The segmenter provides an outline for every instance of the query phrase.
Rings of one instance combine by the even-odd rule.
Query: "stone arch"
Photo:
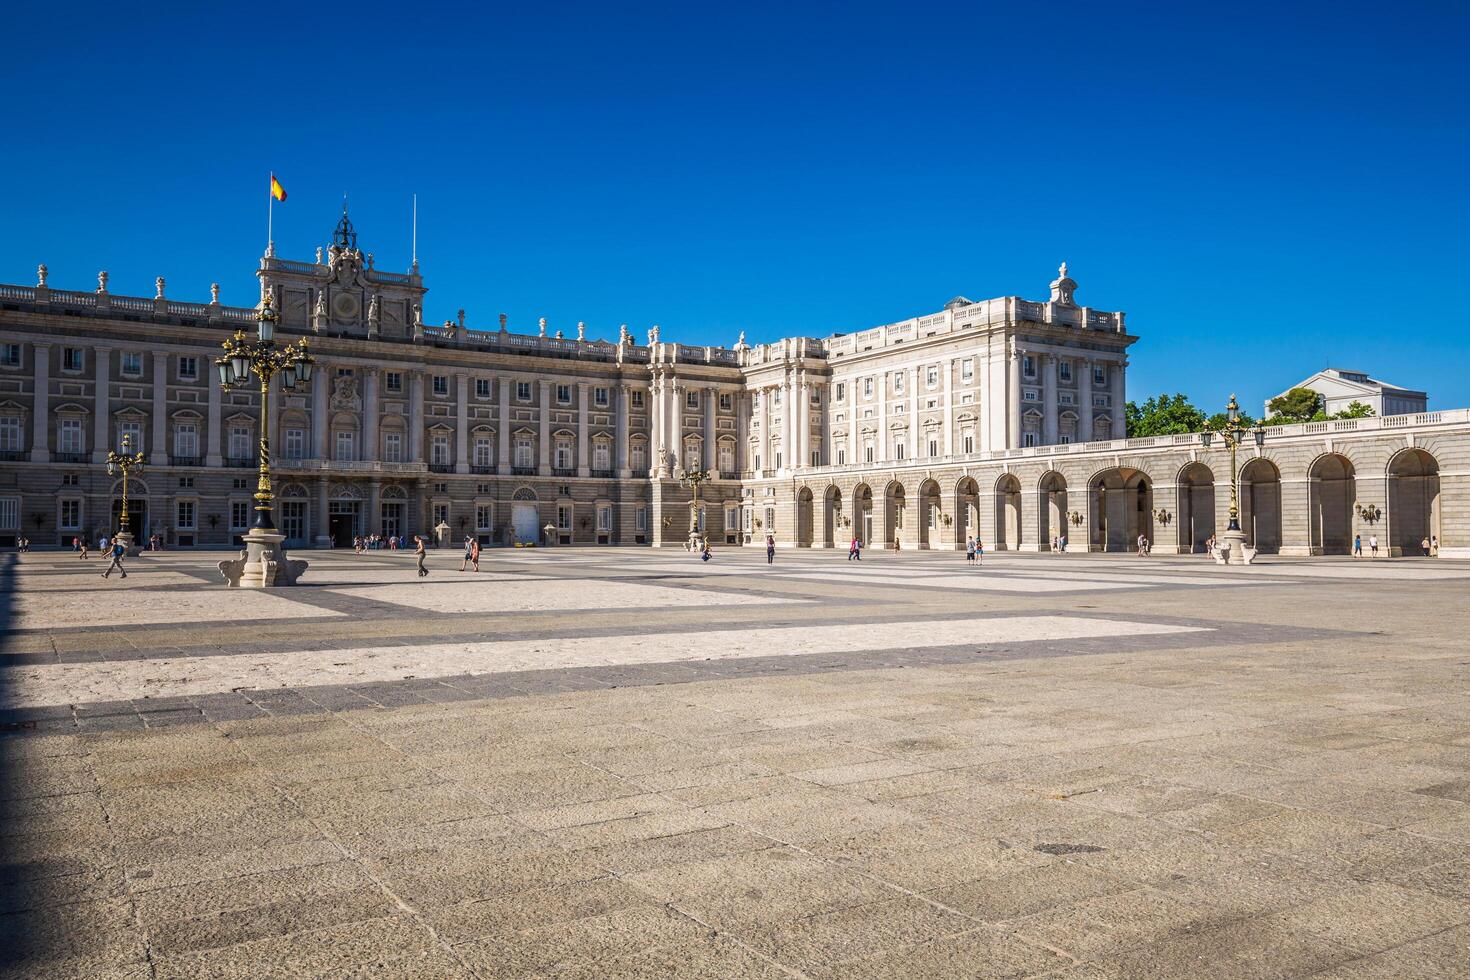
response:
[[[834,484],[830,484],[824,489],[822,511],[822,547],[833,548],[842,536],[840,530],[843,526],[844,517],[842,513],[842,494],[840,488]]]
[[[1308,470],[1310,550],[1313,555],[1351,555],[1353,532],[1353,507],[1356,501],[1356,483],[1355,468],[1351,460],[1343,454],[1333,452],[1323,454],[1314,459]]]
[[[1282,543],[1282,498],[1280,472],[1276,464],[1267,457],[1256,457],[1247,461],[1240,471],[1238,477],[1239,517],[1242,529],[1246,536],[1246,546],[1267,554],[1279,553]]]
[[[1440,467],[1434,455],[1422,448],[1412,447],[1397,452],[1389,461],[1386,468],[1387,490],[1387,519],[1386,536],[1390,555],[1425,556],[1424,539],[1439,539],[1441,527]]]
[[[813,545],[814,525],[814,499],[812,490],[806,486],[802,486],[798,491],[796,501],[795,546],[809,548]]]
[[[1099,471],[1090,478],[1088,485],[1088,512],[1087,516],[1089,551],[1125,552],[1136,550],[1138,537],[1143,534],[1151,543],[1154,539],[1153,508],[1153,481],[1147,473],[1134,467],[1118,466]]]
[[[1037,532],[1039,550],[1051,551],[1054,538],[1058,541],[1058,547],[1066,534],[1068,509],[1067,482],[1064,476],[1059,472],[1053,470],[1045,472],[1038,482]]]
[[[1019,479],[1015,474],[1005,473],[997,479],[994,489],[995,523],[995,540],[991,543],[994,551],[1015,551],[1020,549],[1023,537],[1022,514],[1022,487]]]
[[[300,483],[293,482],[285,484],[282,488],[276,495],[278,499],[284,498],[289,499],[308,499],[310,495],[307,489]]]
[[[918,547],[924,549],[940,548],[944,546],[943,521],[942,492],[937,481],[929,477],[920,484],[917,495],[919,510],[917,524],[917,537]]]
[[[955,487],[954,518],[955,542],[958,547],[963,547],[969,537],[978,537],[980,532],[979,509],[979,487],[974,477],[964,476],[957,481]]]
[[[865,546],[871,546],[875,536],[874,519],[874,500],[872,490],[867,483],[858,483],[853,490],[849,518],[854,535]]]
[[[905,488],[899,480],[893,480],[888,483],[884,491],[884,519],[880,545],[885,548],[893,547],[900,539],[905,529],[907,513],[907,500]]]
[[[402,486],[395,484],[388,484],[381,489],[380,500],[408,500],[408,495]]]
[[[538,498],[534,489],[528,486],[521,486],[514,491],[511,498],[514,501],[537,501]]]
[[[1211,468],[1196,460],[1182,467],[1176,477],[1177,503],[1175,521],[1177,545],[1180,553],[1189,554],[1206,551],[1206,543],[1216,532],[1214,475]]]

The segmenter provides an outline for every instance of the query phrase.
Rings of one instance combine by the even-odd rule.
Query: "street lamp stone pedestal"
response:
[[[1217,564],[1236,565],[1252,565],[1257,550],[1246,546],[1246,535],[1242,529],[1228,529],[1220,535],[1221,540],[1216,549],[1216,560]]]
[[[141,549],[136,544],[132,532],[128,530],[123,530],[118,532],[114,536],[116,541],[120,542],[123,546],[125,556],[130,557],[136,557],[141,553]]]
[[[239,558],[219,562],[217,566],[231,588],[269,588],[295,585],[308,566],[307,561],[289,559],[282,545],[286,535],[270,530],[257,527],[246,533],[243,538],[245,549]]]

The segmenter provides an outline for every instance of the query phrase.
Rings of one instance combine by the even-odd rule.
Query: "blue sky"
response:
[[[1465,4],[1132,4],[800,5],[755,3],[728,6],[267,4],[32,7],[9,17],[14,44],[0,68],[9,107],[0,171],[10,192],[0,215],[0,281],[29,283],[44,260],[57,288],[89,288],[106,267],[115,292],[149,295],[159,274],[174,298],[206,300],[209,282],[221,281],[224,301],[248,305],[265,236],[266,174],[274,169],[291,195],[275,212],[278,254],[306,259],[329,235],[347,191],[362,244],[384,269],[409,265],[411,193],[419,193],[419,254],[432,322],[466,308],[469,324],[492,329],[500,311],[525,330],[544,314],[555,330],[586,320],[594,336],[661,323],[665,338],[708,344],[857,329],[934,311],[953,295],[1042,297],[1064,258],[1089,306],[1127,310],[1135,345],[1129,396],[1180,390],[1212,409],[1236,389],[1247,406],[1326,365],[1354,368],[1430,392],[1432,408],[1470,405],[1466,358],[1467,62],[1461,48],[1470,20]]]

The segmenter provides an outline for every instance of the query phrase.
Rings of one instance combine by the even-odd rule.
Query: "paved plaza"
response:
[[[54,552],[1,556],[0,744],[0,975],[23,977],[1041,977],[1076,980],[1128,977],[1463,978],[1470,967],[1470,561],[1281,559],[1236,569],[1189,557],[999,554],[969,566],[961,553],[846,553],[718,549],[709,564],[676,550],[487,551],[479,573],[461,572],[459,552],[432,552],[422,581],[408,553],[314,553],[302,587],[268,592],[224,590],[209,554],[164,553],[132,559],[127,580],[101,580],[102,562]]]

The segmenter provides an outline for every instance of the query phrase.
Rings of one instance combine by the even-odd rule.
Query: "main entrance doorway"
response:
[[[140,547],[146,545],[148,534],[148,505],[147,500],[129,499],[129,520],[127,529],[133,534],[134,540]],[[114,499],[112,506],[112,516],[110,525],[106,530],[110,533],[123,530],[121,526],[121,499]]]
[[[386,502],[381,504],[381,534],[386,537],[402,536],[404,527],[404,504],[400,502]]]
[[[516,541],[524,543],[539,543],[540,536],[539,517],[539,510],[537,504],[525,502],[514,502],[512,506],[512,524]]]
[[[351,547],[355,536],[361,533],[359,501],[353,500],[338,500],[329,502],[329,532],[335,547]]]

